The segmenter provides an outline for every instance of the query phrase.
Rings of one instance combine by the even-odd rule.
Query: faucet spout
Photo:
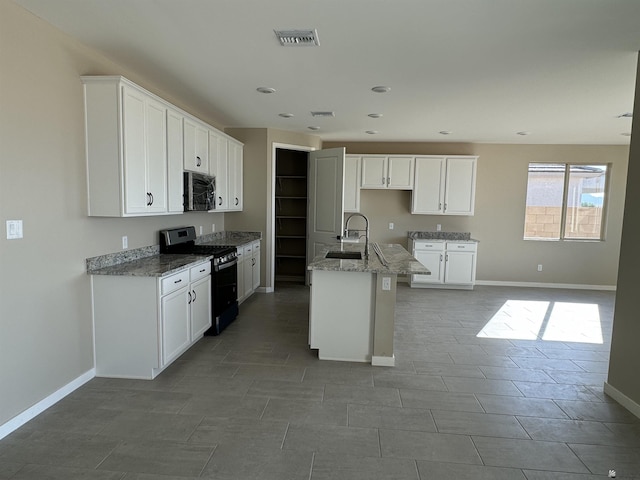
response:
[[[350,220],[355,216],[362,217],[365,221],[365,245],[364,254],[368,259],[369,253],[369,221],[367,217],[363,214],[359,213],[354,213],[348,217],[345,223],[344,234],[348,236]],[[361,230],[353,230],[356,231],[363,231]]]

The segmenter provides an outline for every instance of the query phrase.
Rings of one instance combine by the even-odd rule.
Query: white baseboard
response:
[[[634,415],[640,419],[640,404],[634,401],[614,387],[607,382],[604,382],[604,393],[612,398],[628,410]]]
[[[39,402],[2,425],[0,425],[0,440],[14,431],[77,389],[95,377],[95,367],[75,379],[59,389]]]
[[[371,360],[371,365],[374,366],[384,366],[391,367],[395,366],[395,357],[393,356],[389,357],[385,356],[373,356]]]
[[[598,285],[576,284],[549,283],[529,282],[519,282],[497,281],[476,280],[476,285],[495,286],[523,287],[536,288],[574,289],[583,290],[616,291],[616,285]]]

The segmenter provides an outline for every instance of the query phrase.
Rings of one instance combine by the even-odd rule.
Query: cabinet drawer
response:
[[[190,268],[190,278],[192,282],[200,279],[210,275],[211,271],[211,263],[212,262],[208,261]]]
[[[421,250],[442,251],[445,249],[445,242],[435,242],[431,241],[415,240],[413,246],[414,250]]]
[[[162,279],[161,282],[161,294],[165,295],[188,285],[189,283],[189,270],[186,270]]]
[[[246,258],[251,257],[253,254],[253,244],[248,244],[243,247],[243,253],[245,257]]]
[[[253,252],[254,254],[258,252],[259,252],[260,248],[260,241],[257,241],[253,243]]]
[[[458,251],[475,252],[477,249],[477,243],[464,243],[452,242],[448,242],[446,247],[449,252]]]

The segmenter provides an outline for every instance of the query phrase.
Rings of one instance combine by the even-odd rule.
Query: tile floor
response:
[[[201,478],[259,480],[457,479],[584,480],[604,478],[613,467],[619,479],[640,478],[640,420],[607,398],[601,390],[606,376],[614,293],[606,292],[480,287],[472,291],[416,290],[399,286],[396,327],[396,368],[318,361],[307,346],[308,291],[303,287],[279,287],[274,295],[257,294],[242,305],[240,318],[219,337],[205,337],[153,382],[96,378],[0,442],[0,479],[94,479],[157,480]]]

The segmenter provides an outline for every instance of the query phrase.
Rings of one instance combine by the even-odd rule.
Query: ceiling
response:
[[[13,0],[41,18],[189,104],[197,105],[226,127],[275,128],[318,135],[325,141],[390,141],[567,144],[628,144],[632,119],[618,116],[633,111],[637,54],[640,49],[640,0],[87,0]],[[273,29],[317,29],[319,47],[281,47]],[[335,117],[313,118],[310,111],[334,111]],[[389,93],[373,93],[372,86],[390,86]],[[263,95],[255,88],[272,87],[277,92]],[[292,113],[293,118],[281,118],[279,113]],[[382,118],[369,118],[370,113],[382,113]]]

